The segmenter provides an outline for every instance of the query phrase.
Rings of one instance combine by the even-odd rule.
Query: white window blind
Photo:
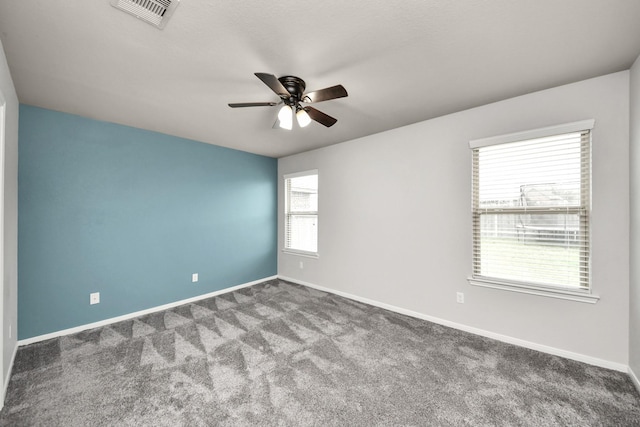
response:
[[[313,253],[317,253],[317,246],[318,204],[318,174],[316,170],[293,175],[286,175],[284,180],[285,184],[285,249]]]
[[[472,141],[473,157],[473,183],[472,200],[473,222],[473,278],[486,279],[514,285],[558,288],[566,290],[585,291],[590,290],[590,205],[591,157],[590,153],[592,120],[519,135],[535,137],[518,140],[518,134],[489,140]]]

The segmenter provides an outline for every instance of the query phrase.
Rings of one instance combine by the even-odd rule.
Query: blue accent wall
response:
[[[20,340],[150,308],[275,275],[277,271],[277,163],[276,159],[147,131],[25,105],[21,105],[19,128],[19,174],[18,331]],[[90,292],[100,292],[101,304],[89,305]],[[199,273],[199,282],[191,283],[191,273]]]

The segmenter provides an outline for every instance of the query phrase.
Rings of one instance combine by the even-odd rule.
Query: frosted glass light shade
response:
[[[298,123],[300,127],[306,127],[311,121],[311,119],[307,112],[303,109],[299,109],[296,114],[296,116]]]
[[[291,130],[293,123],[293,111],[291,107],[285,104],[280,110],[278,114],[279,126],[284,129]]]

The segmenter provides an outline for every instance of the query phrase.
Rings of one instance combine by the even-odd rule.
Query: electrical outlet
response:
[[[90,305],[92,305],[100,303],[100,292],[90,293]]]
[[[460,292],[457,292],[456,295],[456,299],[457,303],[464,303],[464,293]]]
[[[303,261],[300,261],[299,263],[299,267],[300,269],[304,269],[304,265]]]
[[[198,274],[199,273],[193,273],[192,276],[192,283],[198,282],[199,279]]]

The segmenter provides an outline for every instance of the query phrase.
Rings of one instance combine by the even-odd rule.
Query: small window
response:
[[[284,175],[285,193],[285,241],[284,246],[285,250],[315,255],[317,254],[318,230],[318,171],[314,170],[296,174]]]
[[[470,146],[473,151],[473,180],[472,203],[473,231],[473,276],[470,282],[476,285],[524,290],[528,293],[557,293],[564,297],[572,293],[584,294],[590,292],[590,232],[591,132],[593,120],[481,140],[471,141]]]

